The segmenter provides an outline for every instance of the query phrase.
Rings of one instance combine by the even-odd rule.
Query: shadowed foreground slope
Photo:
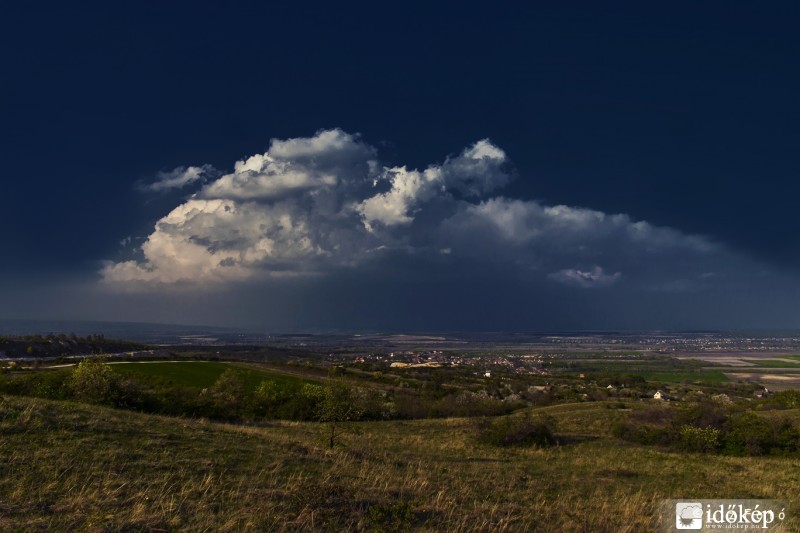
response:
[[[73,403],[3,397],[0,401],[0,529],[117,530],[309,530],[324,529],[407,530],[479,530],[638,531],[653,530],[658,506],[663,498],[780,498],[797,507],[800,490],[799,461],[795,458],[744,458],[668,452],[618,441],[609,436],[608,424],[617,414],[599,404],[572,404],[543,409],[556,419],[563,445],[547,449],[490,447],[476,442],[474,422],[464,419],[354,423],[334,451],[327,448],[325,428],[318,424],[284,422],[258,428],[139,414]]]

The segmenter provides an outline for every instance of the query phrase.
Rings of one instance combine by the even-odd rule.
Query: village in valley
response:
[[[478,387],[482,384],[497,397],[525,398],[534,403],[571,400],[586,401],[620,398],[670,402],[693,401],[705,394],[723,402],[732,397],[747,400],[768,398],[770,391],[800,387],[800,339],[791,336],[769,335],[740,335],[724,333],[660,334],[633,334],[551,335],[517,339],[518,345],[506,341],[502,346],[492,345],[493,337],[423,336],[406,335],[359,337],[349,347],[327,352],[324,364],[350,369],[353,373],[376,372],[399,379],[429,379],[436,374],[447,375],[441,380],[455,380]]]

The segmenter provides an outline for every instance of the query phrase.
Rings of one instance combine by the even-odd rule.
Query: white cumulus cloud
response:
[[[484,139],[467,148],[458,156],[448,159],[441,165],[432,165],[422,171],[408,170],[405,166],[389,168],[385,168],[379,179],[375,180],[374,186],[380,185],[382,180],[390,184],[389,190],[370,197],[359,203],[355,208],[363,217],[365,227],[371,231],[376,222],[386,226],[405,225],[413,220],[413,214],[419,205],[437,196],[448,196],[448,190],[457,191],[469,196],[480,196],[504,185],[510,180],[511,175],[508,170],[506,154],[488,140]]]
[[[321,189],[330,189],[338,186],[347,187],[355,182],[368,180],[375,171],[374,149],[360,141],[357,137],[346,133],[338,129],[321,131],[311,138],[290,139],[285,141],[273,139],[267,152],[255,155],[235,163],[233,172],[225,175],[206,186],[200,193],[201,197],[243,200],[272,200]]]
[[[544,282],[569,284],[580,287],[601,287],[639,279],[682,279],[717,270],[721,248],[704,238],[634,220],[626,214],[609,214],[590,209],[493,196],[514,177],[506,153],[486,138],[425,169],[381,165],[377,150],[355,135],[333,128],[308,137],[271,141],[268,151],[235,161],[232,172],[210,179],[212,167],[181,167],[160,177],[150,190],[163,190],[206,181],[200,190],[161,219],[128,260],[106,263],[101,272],[103,280],[112,285],[161,286],[168,284],[211,284],[288,276],[320,275],[339,269],[406,269],[412,276],[430,264],[490,264],[493,270],[538,277]]]
[[[183,188],[189,185],[203,182],[218,175],[218,173],[214,167],[210,165],[203,165],[201,166],[177,167],[171,171],[158,173],[154,182],[145,184],[140,182],[139,188],[144,191],[159,192]]]

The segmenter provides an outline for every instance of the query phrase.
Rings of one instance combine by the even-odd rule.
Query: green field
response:
[[[164,531],[503,531],[634,532],[658,530],[655,520],[663,498],[770,498],[787,500],[792,523],[777,531],[797,531],[800,487],[796,457],[737,457],[673,452],[619,441],[609,435],[610,424],[628,413],[606,408],[604,402],[559,405],[538,410],[554,417],[564,444],[553,448],[495,448],[475,441],[475,420],[455,419],[355,423],[333,451],[325,445],[325,427],[317,423],[274,422],[262,428],[141,414],[73,403],[0,396],[0,530]]]
[[[630,357],[626,360],[601,357],[602,354],[590,354],[576,353],[560,355],[549,360],[547,368],[556,376],[560,373],[575,376],[580,373],[598,381],[614,379],[625,381],[623,376],[638,376],[649,382],[660,383],[694,383],[698,382],[711,385],[716,385],[730,381],[723,371],[704,369],[710,364],[704,361],[689,359],[679,359],[665,355],[630,358],[631,354],[619,354],[618,357]]]
[[[674,372],[640,372],[632,371],[629,373],[638,375],[649,381],[655,382],[678,383],[686,381],[693,383],[698,381],[710,383],[718,383],[730,381],[728,377],[721,371]]]
[[[800,360],[796,363],[788,361],[784,361],[769,359],[743,359],[755,365],[752,367],[735,367],[738,369],[746,370],[756,368],[777,368],[796,369],[800,372]]]
[[[124,375],[140,380],[150,380],[165,385],[173,384],[201,389],[211,386],[227,369],[232,369],[240,373],[249,389],[254,389],[264,380],[270,380],[288,384],[301,384],[309,382],[309,380],[278,372],[252,365],[241,363],[194,361],[182,361],[180,362],[154,362],[122,363],[109,365],[116,371]]]

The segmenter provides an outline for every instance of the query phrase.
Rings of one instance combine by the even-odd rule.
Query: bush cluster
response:
[[[230,421],[279,418],[298,420],[315,420],[318,407],[324,397],[324,388],[320,385],[271,382],[265,379],[254,391],[249,387],[244,376],[234,369],[226,369],[212,386],[201,390],[173,383],[145,382],[123,376],[101,362],[86,359],[70,371],[56,370],[29,372],[0,380],[0,391],[11,394],[61,400],[69,400],[166,415],[198,417]]]
[[[478,440],[486,444],[503,447],[514,446],[536,446],[545,447],[557,444],[557,440],[554,434],[555,426],[555,421],[552,417],[544,416],[532,417],[527,413],[523,416],[512,416],[500,417],[493,420],[487,419],[481,420],[478,425]]]
[[[781,455],[800,455],[800,428],[789,419],[769,418],[750,410],[745,410],[740,407],[719,402],[701,402],[677,409],[666,409],[662,407],[643,410],[615,424],[611,430],[615,437],[631,442],[650,445],[661,445],[684,451],[707,453],[719,453],[740,456]]]
[[[202,390],[164,380],[127,377],[100,361],[85,360],[71,370],[44,370],[0,377],[0,391],[12,394],[62,400],[72,400],[163,415],[196,417],[232,421],[251,421],[277,419],[311,421],[320,419],[320,410],[325,404],[327,389],[323,384],[294,381],[266,380],[254,387],[242,372],[232,368],[226,369],[212,385]],[[494,416],[510,413],[525,405],[524,401],[494,397],[488,394],[441,387],[415,389],[401,388],[382,390],[366,387],[351,387],[348,399],[358,409],[358,420],[375,420],[450,417]]]
[[[390,401],[391,418],[409,419],[453,417],[497,416],[510,413],[525,406],[525,402],[517,401],[505,401],[483,394],[474,393],[469,391],[458,391],[442,395],[438,395],[425,391],[397,391],[392,394]]]

